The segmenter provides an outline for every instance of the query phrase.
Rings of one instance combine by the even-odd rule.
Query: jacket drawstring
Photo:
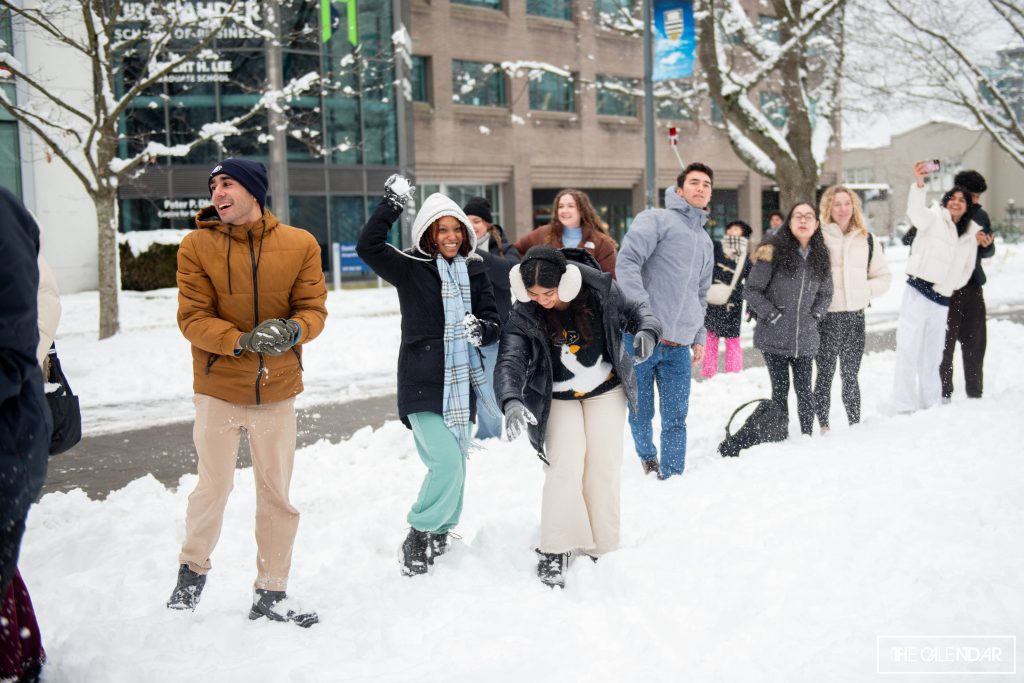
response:
[[[231,234],[231,230],[233,226],[229,224],[228,229],[229,241],[227,253],[227,266],[228,280],[229,294],[232,294],[231,278],[230,259],[231,244],[232,240]]]

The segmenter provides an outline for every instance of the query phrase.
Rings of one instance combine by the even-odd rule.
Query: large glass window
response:
[[[727,224],[739,218],[739,210],[738,201],[739,197],[738,190],[732,189],[715,189],[710,207],[710,217],[707,228],[713,238],[718,239],[724,236],[724,231]]]
[[[527,0],[526,9],[527,14],[571,21],[572,19],[572,10],[570,0]]]
[[[452,4],[459,4],[501,10],[502,8],[502,0],[451,0]]]
[[[506,106],[505,75],[498,65],[460,60],[452,60],[453,101],[463,104],[475,106]]]
[[[778,43],[780,42],[780,38],[779,21],[775,16],[762,14],[758,16],[758,29],[761,35],[768,40]]]
[[[553,73],[542,71],[529,74],[529,105],[531,110],[559,112],[575,112],[574,92],[572,79]]]
[[[637,79],[598,75],[597,80],[597,114],[602,115],[632,117],[637,117],[637,94],[642,86]]]
[[[660,97],[656,99],[656,116],[660,119],[670,121],[688,121],[693,119],[694,115],[689,102],[680,98],[670,97]]]
[[[411,80],[411,92],[413,101],[420,102],[429,102],[429,72],[430,60],[428,57],[412,55]]]
[[[330,271],[330,258],[329,237],[327,223],[327,201],[325,196],[297,196],[291,195],[288,202],[290,213],[290,224],[304,229],[313,234],[320,247],[321,253],[322,271]]]
[[[597,23],[608,28],[621,27],[634,28],[639,18],[636,15],[635,0],[594,0],[594,18]]]
[[[0,115],[0,186],[4,187],[20,198],[22,190],[21,185],[20,162],[20,151],[18,131],[18,125],[12,121],[5,120]]]

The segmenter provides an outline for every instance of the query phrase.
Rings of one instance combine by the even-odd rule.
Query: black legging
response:
[[[772,401],[788,416],[788,396],[790,384],[790,366],[793,370],[793,385],[797,398],[798,414],[802,434],[812,434],[815,414],[814,401],[814,393],[812,387],[813,357],[809,356],[796,358],[762,352],[772,386]]]
[[[858,374],[865,347],[865,320],[863,311],[829,312],[819,325],[820,345],[815,361],[817,368],[814,393],[816,413],[821,426],[829,427],[831,389],[837,363],[840,369],[842,399],[850,425],[859,423],[861,415],[861,397],[858,380]]]

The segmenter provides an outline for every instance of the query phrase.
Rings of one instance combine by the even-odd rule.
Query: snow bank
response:
[[[969,401],[958,394],[953,404],[908,416],[888,417],[880,413],[890,389],[894,353],[868,354],[862,372],[866,418],[858,428],[843,428],[837,381],[832,434],[759,447],[734,460],[714,455],[726,416],[743,400],[769,393],[763,368],[694,385],[686,475],[664,483],[643,477],[626,429],[622,492],[622,548],[597,562],[575,561],[564,592],[544,588],[534,576],[542,469],[524,440],[511,444],[494,441],[470,460],[462,539],[427,577],[400,577],[395,555],[423,472],[408,431],[395,421],[337,444],[319,443],[299,451],[291,497],[302,513],[289,593],[320,611],[322,623],[310,629],[246,619],[254,568],[252,471],[239,470],[206,592],[196,614],[169,612],[164,605],[174,583],[186,501],[196,475],[186,475],[173,493],[151,478],[141,479],[99,503],[78,492],[46,495],[30,515],[20,566],[35,601],[48,655],[47,681],[103,682],[207,680],[227,681],[639,681],[865,681],[875,676],[876,636],[898,634],[1018,634],[1024,622],[1024,459],[1019,457],[1024,431],[1018,408],[1024,401],[1024,325],[990,322],[985,400]],[[364,329],[348,333],[347,349],[331,349],[334,363],[357,366],[367,359],[353,348],[387,346]],[[345,310],[344,297],[331,303]]]

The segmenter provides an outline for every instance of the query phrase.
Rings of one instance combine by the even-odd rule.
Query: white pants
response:
[[[893,409],[897,412],[911,412],[938,404],[941,399],[941,383],[939,369],[942,358],[948,312],[948,307],[933,302],[912,287],[906,285],[898,321],[896,344],[896,357],[893,393]]]
[[[542,499],[540,551],[548,553],[562,553],[578,549],[597,556],[616,549],[619,543],[620,495],[620,475],[623,453],[623,436],[627,410],[625,393],[620,386],[600,395],[582,400],[553,400],[545,434],[545,449],[550,466],[546,468]]]

